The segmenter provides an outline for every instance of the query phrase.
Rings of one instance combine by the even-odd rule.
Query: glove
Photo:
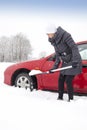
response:
[[[78,66],[78,62],[72,62],[72,67],[75,68]]]

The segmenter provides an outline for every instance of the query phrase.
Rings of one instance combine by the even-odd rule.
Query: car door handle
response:
[[[82,66],[83,68],[87,68],[87,64],[83,64]]]

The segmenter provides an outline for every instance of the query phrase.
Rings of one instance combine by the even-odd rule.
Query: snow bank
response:
[[[0,130],[83,130],[87,130],[87,97],[83,96],[79,97],[80,96],[75,96],[75,100],[71,102],[67,102],[67,94],[64,94],[64,101],[60,101],[56,100],[57,96],[57,93],[48,92],[40,91],[35,91],[31,92],[28,90],[8,86],[3,83],[3,73],[4,69],[10,64],[4,63],[0,63],[1,68],[0,73]]]

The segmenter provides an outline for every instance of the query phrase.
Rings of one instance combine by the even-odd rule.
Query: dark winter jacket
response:
[[[81,57],[78,50],[77,46],[69,33],[64,30],[60,27],[58,27],[57,32],[55,34],[53,38],[49,39],[49,40],[54,47],[56,55],[56,60],[52,69],[54,69],[58,68],[58,66],[60,62],[61,59],[62,61],[62,67],[64,67],[74,64],[72,63],[77,63],[77,67],[76,68],[66,69],[68,70],[63,70],[60,72],[64,75],[75,75],[81,73],[82,69],[81,61]]]

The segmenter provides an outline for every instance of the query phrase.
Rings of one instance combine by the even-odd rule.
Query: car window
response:
[[[87,60],[87,44],[80,44],[82,45],[78,45],[78,47],[82,60]]]
[[[48,61],[55,61],[56,57],[56,54],[53,54],[49,59],[48,57]]]

